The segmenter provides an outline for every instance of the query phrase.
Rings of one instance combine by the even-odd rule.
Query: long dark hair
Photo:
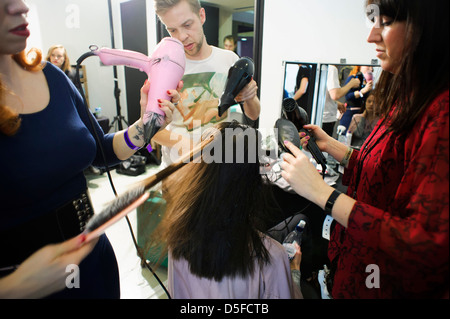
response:
[[[399,134],[406,133],[410,131],[429,103],[441,93],[449,88],[449,23],[448,18],[449,0],[368,0],[367,3],[377,5],[382,16],[386,16],[397,21],[406,22],[406,46],[399,70],[395,75],[384,70],[381,76],[376,88],[376,104],[378,102],[383,116],[389,115],[389,130]]]
[[[162,249],[151,245],[147,249],[162,251],[170,250],[174,259],[184,259],[188,261],[192,273],[200,277],[219,281],[226,276],[245,276],[254,270],[255,261],[261,265],[270,262],[269,254],[263,243],[263,234],[267,229],[268,225],[274,221],[271,217],[276,216],[279,212],[269,185],[260,173],[260,164],[257,156],[252,159],[250,154],[258,153],[258,141],[245,135],[259,134],[257,130],[236,123],[217,123],[214,141],[208,145],[202,154],[221,151],[222,163],[214,162],[206,163],[204,154],[200,163],[189,163],[172,176],[164,183],[163,192],[167,205],[165,214],[154,234],[152,244],[163,245]],[[242,130],[243,134],[233,134],[233,143],[226,145],[226,128]],[[242,161],[238,159],[239,145],[244,145]],[[232,163],[227,159],[227,152],[233,152]]]

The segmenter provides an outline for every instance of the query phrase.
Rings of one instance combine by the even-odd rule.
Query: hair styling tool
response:
[[[181,168],[186,164],[193,161],[197,156],[201,155],[202,149],[214,139],[211,138],[204,141],[195,148],[189,153],[181,157],[178,162],[171,165],[141,182],[122,195],[118,197],[111,179],[110,179],[116,199],[112,202],[101,212],[93,216],[87,223],[84,233],[87,242],[103,234],[106,229],[117,222],[124,216],[127,220],[136,250],[141,261],[155,277],[167,295],[170,300],[171,298],[170,294],[164,285],[145,259],[144,255],[138,245],[127,214],[141,205],[149,198],[149,193],[145,192]]]
[[[281,118],[276,121],[275,126],[277,130],[277,136],[279,148],[283,150],[284,152],[292,154],[292,152],[288,149],[284,143],[286,140],[290,142],[296,146],[296,147],[300,148],[301,143],[297,128],[292,122],[286,119]],[[301,213],[310,207],[311,203],[310,201],[298,214]],[[286,225],[285,227],[287,228],[290,221],[289,222],[285,221]]]
[[[277,130],[278,144],[279,146],[284,152],[291,153],[284,143],[284,141],[288,141],[295,145],[296,147],[300,148],[300,138],[296,127],[291,121],[281,118],[276,121],[275,126]]]
[[[219,101],[218,112],[219,116],[221,116],[233,105],[238,104],[235,100],[236,97],[243,88],[249,83],[250,83],[254,74],[254,63],[250,58],[244,57],[236,61],[234,65],[229,69],[228,77],[225,85],[225,89]]]
[[[115,223],[142,204],[149,198],[149,193],[145,192],[178,170],[186,164],[192,161],[198,156],[200,155],[204,147],[212,141],[212,138],[204,141],[195,148],[189,153],[179,159],[179,161],[171,165],[134,186],[128,191],[111,202],[103,211],[98,214],[95,214],[89,221],[86,226],[84,233],[86,236],[86,241],[89,241],[101,235],[107,228]]]
[[[179,82],[183,77],[185,69],[185,55],[184,48],[181,42],[174,38],[166,37],[159,43],[150,57],[134,51],[105,48],[99,48],[95,46],[90,47],[92,53],[100,58],[103,64],[108,65],[123,65],[134,68],[146,73],[151,84],[148,96],[148,102],[143,119],[144,125],[144,135],[145,143],[148,144],[153,137],[164,124],[165,114],[158,106],[158,99],[165,99],[170,100],[170,96],[167,93],[168,90],[177,88]]]
[[[144,193],[144,191],[136,188],[117,198],[99,214],[95,214],[88,222],[84,231],[87,242],[103,234],[106,229],[118,221],[127,214],[141,205],[148,199],[150,193]]]
[[[291,98],[286,98],[283,102],[283,114],[286,119],[292,122],[295,126],[298,132],[302,132],[311,138],[308,142],[307,148],[318,164],[322,165],[323,175],[325,175],[326,167],[327,163],[325,158],[323,154],[320,150],[315,141],[315,139],[310,133],[310,132],[304,129],[303,126],[309,123],[308,116],[307,112],[304,109],[300,108],[295,100]]]
[[[91,224],[90,229],[95,229],[91,232],[96,232],[95,226],[106,223],[111,219],[115,218],[119,213],[116,211],[131,211],[132,209],[128,209],[130,205],[134,205],[138,202],[143,202],[144,194],[137,191],[138,190],[133,190],[135,193],[130,192],[127,196],[122,196],[125,197],[117,200],[122,203],[116,206],[112,206],[107,209],[96,218],[97,222],[93,221],[96,225]],[[88,118],[91,125],[94,136],[101,153],[111,187],[116,198],[118,197],[106,158],[104,150],[97,132],[95,126],[94,120],[89,108],[84,92],[81,89],[80,93],[83,99]],[[138,255],[141,260],[141,264],[145,266],[153,275],[167,295],[170,300],[172,297],[158,276],[146,260],[139,247],[130,221],[125,212],[120,215],[125,216],[132,239]],[[81,88],[80,73],[80,68],[83,61],[88,58],[95,55],[92,51],[83,54],[77,61],[76,70],[76,81]],[[95,236],[99,236],[107,227],[102,228],[104,229],[99,229],[96,234],[92,234],[90,239],[95,238]],[[100,217],[102,216],[110,216],[108,217]],[[112,222],[108,225],[112,225]]]
[[[367,82],[373,81],[374,75],[373,77],[373,72],[369,71],[368,72],[364,74],[364,78],[365,78]]]

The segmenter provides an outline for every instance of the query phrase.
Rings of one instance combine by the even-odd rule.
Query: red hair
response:
[[[0,104],[0,133],[10,136],[14,135],[20,127],[21,121],[18,113],[11,108],[4,104]],[[32,49],[27,53],[23,51],[12,56],[13,59],[21,66],[25,69],[29,71],[38,71],[42,69],[41,58],[42,60],[42,54],[40,50],[36,49]],[[11,93],[2,83],[0,77],[0,101],[3,101],[2,97],[6,94]],[[31,59],[30,53],[34,55]]]
[[[362,66],[355,66],[350,73],[349,76],[355,76],[359,71],[360,73],[361,67]]]

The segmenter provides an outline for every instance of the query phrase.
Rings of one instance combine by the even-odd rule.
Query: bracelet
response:
[[[343,167],[346,167],[347,166],[349,162],[353,152],[353,148],[351,148],[349,147],[347,151],[347,152],[344,157],[340,163]]]
[[[133,150],[136,151],[140,149],[142,148],[140,147],[139,147],[133,144],[130,139],[128,133],[129,128],[127,128],[124,134],[124,139],[128,147]]]
[[[332,210],[333,207],[337,198],[342,194],[340,191],[336,190],[334,190],[328,199],[326,203],[325,208],[324,210],[326,214],[331,216]]]

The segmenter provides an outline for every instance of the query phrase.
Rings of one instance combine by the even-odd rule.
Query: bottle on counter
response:
[[[352,143],[352,132],[348,130],[347,129],[346,138],[346,145],[350,147]]]

